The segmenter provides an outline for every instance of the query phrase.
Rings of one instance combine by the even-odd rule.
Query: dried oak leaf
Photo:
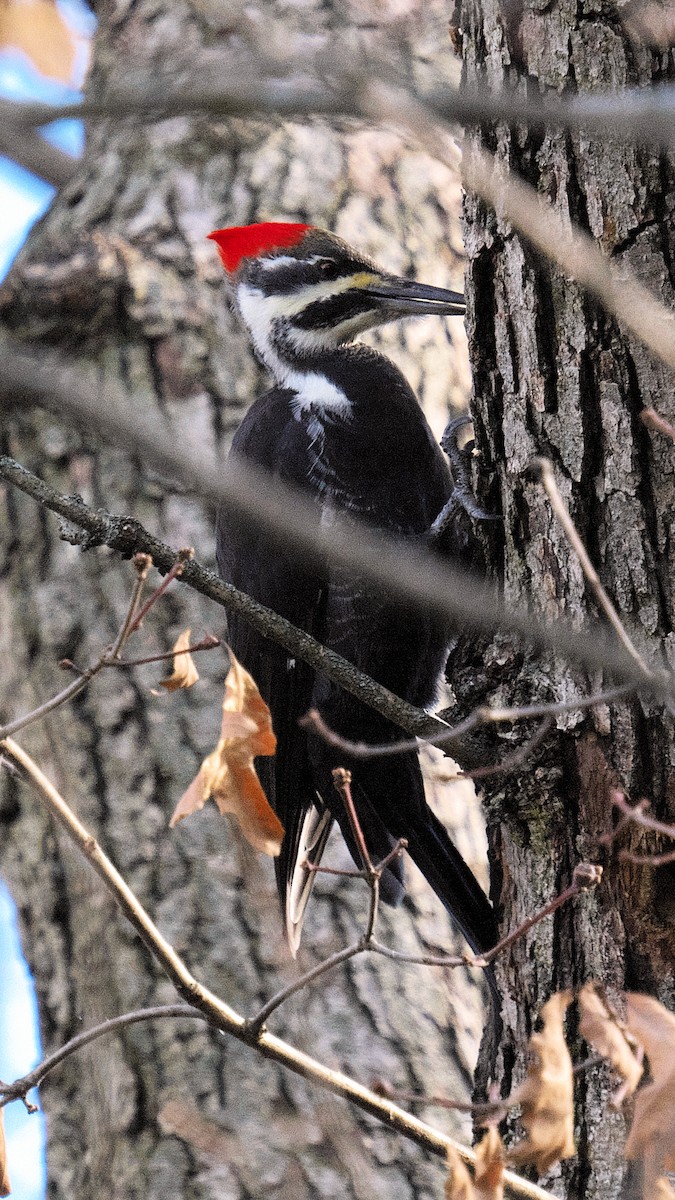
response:
[[[496,1127],[491,1124],[476,1149],[476,1160],[474,1182],[474,1189],[476,1200],[503,1200],[504,1190],[503,1180],[505,1160],[505,1153],[503,1143]]]
[[[529,1046],[533,1061],[521,1086],[510,1097],[509,1104],[519,1103],[522,1107],[521,1120],[529,1135],[510,1150],[509,1159],[515,1166],[534,1165],[540,1174],[545,1174],[555,1162],[574,1155],[573,1080],[572,1064],[565,1042],[563,1024],[566,1011],[572,999],[572,992],[568,990],[554,994],[541,1009],[542,1030],[532,1035]]]
[[[472,1179],[468,1169],[455,1147],[449,1146],[447,1153],[447,1161],[449,1173],[445,1183],[444,1194],[445,1200],[477,1200]]]
[[[4,1108],[0,1108],[0,1196],[5,1197],[11,1194],[11,1186],[8,1171],[7,1163],[6,1144],[4,1128]]]
[[[171,651],[175,656],[171,675],[159,681],[160,686],[171,692],[176,690],[190,687],[200,679],[199,674],[193,659],[189,651],[191,630],[189,628],[180,633]]]
[[[662,1179],[663,1171],[675,1171],[675,1016],[655,999],[645,995],[628,993],[626,997],[627,1009],[627,1027],[644,1047],[648,1056],[652,1080],[640,1089],[636,1096],[633,1122],[624,1150],[627,1159],[644,1159],[644,1196],[650,1200],[668,1195],[667,1181]]]
[[[582,988],[577,997],[581,1017],[579,1029],[582,1035],[596,1051],[609,1060],[613,1068],[621,1075],[625,1082],[613,1097],[611,1102],[615,1108],[635,1091],[643,1072],[643,1067],[627,1039],[625,1030],[600,993],[595,982],[591,981]]]
[[[276,745],[269,709],[263,700],[254,681],[230,651],[230,669],[226,679],[220,740],[214,752],[204,760],[197,775],[181,798],[171,818],[171,827],[190,814],[201,809],[211,795],[222,813],[231,813],[236,817],[246,838],[255,849],[273,856],[279,854],[284,829],[268,802],[255,771],[253,760],[257,755],[273,755]]]

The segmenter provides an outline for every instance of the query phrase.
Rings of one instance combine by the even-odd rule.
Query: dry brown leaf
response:
[[[8,1170],[7,1161],[6,1144],[4,1128],[4,1108],[0,1108],[0,1196],[3,1197],[10,1195],[11,1187]]]
[[[644,1163],[644,1196],[652,1200],[663,1193],[662,1172],[675,1170],[675,1016],[654,998],[629,992],[626,996],[627,1008],[627,1027],[644,1047],[648,1057],[653,1081],[642,1087],[636,1096],[633,1122],[624,1150],[627,1159],[643,1158]]]
[[[573,1080],[572,1064],[565,1042],[563,1024],[566,1011],[572,999],[570,990],[554,994],[541,1009],[542,1030],[531,1037],[529,1047],[533,1060],[525,1080],[510,1098],[509,1104],[518,1103],[522,1106],[522,1122],[529,1135],[510,1150],[509,1159],[516,1167],[533,1164],[541,1175],[546,1173],[555,1162],[574,1155]]]
[[[635,1091],[643,1072],[643,1067],[628,1042],[624,1031],[600,994],[594,982],[588,982],[580,991],[577,997],[581,1016],[579,1029],[582,1035],[596,1051],[608,1059],[614,1069],[621,1075],[625,1082],[612,1099],[612,1103],[615,1107]]]
[[[257,755],[272,755],[276,748],[276,739],[272,729],[270,713],[254,681],[230,651],[230,669],[226,679],[220,740],[214,752],[204,760],[197,775],[181,798],[171,818],[171,827],[190,814],[201,809],[211,795],[222,813],[231,813],[236,817],[246,838],[255,849],[273,856],[279,854],[284,829],[268,802],[255,771],[253,760]]]
[[[643,1200],[675,1200],[675,1191],[667,1178],[663,1176],[659,1176],[655,1183],[654,1187],[651,1194],[644,1193]]]
[[[192,656],[188,651],[191,631],[189,628],[180,633],[171,651],[176,655],[173,662],[173,667],[171,675],[159,681],[160,686],[171,692],[179,689],[192,687],[200,677]]]
[[[81,41],[68,26],[53,0],[0,0],[0,48],[13,47],[24,52],[39,72],[66,84],[73,80],[76,54]]]
[[[447,1161],[449,1173],[445,1183],[444,1194],[445,1200],[477,1200],[472,1179],[467,1167],[454,1147],[448,1146]]]
[[[496,1127],[491,1124],[476,1150],[476,1161],[474,1181],[474,1188],[476,1200],[503,1200],[504,1190],[503,1181],[505,1154],[503,1143]]]

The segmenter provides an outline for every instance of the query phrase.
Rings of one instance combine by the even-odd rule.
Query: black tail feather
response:
[[[314,737],[308,747],[317,787],[338,822],[353,857],[359,863],[359,856],[346,813],[332,785],[331,771],[338,765],[349,769],[353,776],[352,791],[357,813],[371,857],[376,862],[385,856],[398,838],[406,838],[409,853],[476,953],[487,952],[498,940],[497,925],[493,909],[486,895],[445,829],[426,802],[420,763],[416,752],[370,759],[353,759]],[[384,874],[382,897],[388,903],[399,903],[403,896],[404,888],[401,860],[395,860]],[[387,733],[399,739],[400,733],[386,721]],[[380,720],[379,736],[367,739],[383,741],[384,723]]]

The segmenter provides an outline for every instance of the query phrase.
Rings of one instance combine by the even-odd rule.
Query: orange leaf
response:
[[[4,1108],[0,1108],[0,1196],[5,1197],[9,1195],[11,1191],[11,1186],[9,1177],[7,1164],[6,1145],[4,1129]]]
[[[502,1140],[495,1126],[490,1125],[476,1150],[476,1160],[474,1186],[476,1200],[503,1200],[504,1191],[503,1180],[505,1155]]]
[[[24,52],[39,72],[66,84],[73,80],[76,52],[82,40],[74,34],[52,0],[0,0],[0,48],[11,46]]]
[[[255,771],[253,760],[257,755],[272,755],[276,748],[276,739],[272,729],[270,713],[253,680],[230,651],[230,669],[226,679],[220,739],[216,748],[203,762],[199,772],[179,801],[170,821],[171,828],[185,817],[202,808],[211,795],[222,814],[231,813],[236,817],[247,840],[259,851],[275,856],[280,852],[284,829],[268,802]]]
[[[540,1175],[546,1173],[554,1163],[575,1154],[573,1107],[573,1075],[571,1059],[565,1042],[563,1024],[566,1011],[572,999],[570,990],[554,994],[541,1009],[542,1031],[531,1036],[529,1048],[534,1058],[525,1080],[511,1097],[509,1103],[520,1103],[522,1107],[522,1122],[529,1136],[515,1145],[509,1153],[509,1159],[516,1166],[534,1164]]]
[[[626,1032],[599,992],[595,983],[589,981],[581,990],[577,998],[581,1017],[579,1029],[582,1035],[596,1051],[608,1059],[612,1066],[626,1081],[612,1099],[612,1103],[615,1108],[635,1091],[643,1072],[642,1064],[636,1056],[626,1037]]]
[[[447,1161],[450,1174],[446,1180],[444,1191],[445,1200],[477,1200],[471,1176],[468,1169],[455,1148],[450,1146],[447,1153]]]
[[[648,1057],[653,1081],[642,1087],[636,1095],[633,1122],[624,1150],[627,1159],[642,1158],[644,1163],[644,1196],[651,1200],[668,1195],[667,1182],[662,1180],[663,1172],[675,1170],[675,1016],[655,999],[646,995],[627,993],[627,1027],[644,1047]]]
[[[171,692],[183,688],[188,688],[198,681],[199,674],[193,659],[188,651],[191,630],[188,628],[179,635],[172,649],[175,656],[173,663],[173,669],[171,675],[159,681],[160,686]]]

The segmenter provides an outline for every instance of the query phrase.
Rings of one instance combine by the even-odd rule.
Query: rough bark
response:
[[[39,225],[3,291],[3,320],[17,335],[62,345],[134,395],[151,394],[156,418],[194,444],[224,443],[264,381],[224,300],[221,269],[205,234],[216,226],[269,218],[308,219],[335,230],[394,269],[447,285],[461,278],[457,179],[391,134],[319,122],[285,125],[178,119],[147,125],[138,119],[93,124],[81,168]],[[438,1195],[441,1168],[363,1118],[193,1022],[137,1026],[69,1061],[42,1089],[48,1118],[51,1197],[270,1197],[387,1196],[388,1200]],[[167,816],[218,732],[222,658],[214,654],[199,661],[205,680],[186,696],[150,696],[158,671],[99,677],[78,701],[20,737],[92,830],[192,970],[230,1003],[247,1013],[298,971],[281,940],[271,863],[257,859],[212,807],[169,834]],[[2,868],[20,908],[25,948],[36,979],[45,1049],[52,1049],[80,1029],[129,1008],[171,1000],[174,994],[117,914],[95,876],[64,841],[25,789],[5,777],[0,807]],[[477,990],[467,979],[362,959],[288,1003],[271,1024],[281,1035],[367,1081],[379,1076],[406,1088],[465,1094],[480,1026]],[[124,611],[132,570],[105,549],[84,554],[59,539],[57,523],[24,497],[5,489],[0,537],[0,648],[3,665],[0,719],[31,709],[64,683],[56,664],[64,656],[84,665],[112,638]],[[100,448],[94,430],[67,429],[56,417],[28,414],[1,432],[6,447],[60,489],[136,517],[177,547],[193,544],[206,562],[213,559],[213,522],[198,504],[125,454]],[[90,89],[96,95],[124,72],[184,70],[217,54],[229,36],[204,4],[162,9],[145,2],[103,7]],[[446,403],[461,398],[467,374],[446,329],[433,320],[383,338],[443,426]],[[352,937],[365,910],[365,896],[349,881],[318,883],[299,965],[307,967]],[[222,613],[175,585],[136,643],[140,653],[166,649],[181,628],[222,633]],[[449,944],[448,922],[423,887],[416,887],[410,905],[383,919],[383,936],[406,948]],[[447,54],[443,5],[411,5],[399,46],[413,75]],[[316,35],[358,20],[359,5],[316,5],[274,13]],[[362,36],[388,37],[389,9],[382,5],[380,26]],[[480,846],[469,841],[467,858],[479,858]]]
[[[528,246],[472,195],[465,203],[465,241],[468,259],[469,330],[474,377],[472,402],[486,505],[504,516],[487,551],[511,604],[526,601],[553,621],[563,612],[581,624],[595,609],[575,559],[528,464],[538,454],[551,458],[563,496],[630,635],[650,660],[672,662],[674,560],[671,533],[673,502],[672,445],[640,424],[640,410],[650,404],[673,419],[673,377],[571,282],[548,268]],[[562,718],[544,750],[521,771],[488,787],[494,884],[507,926],[535,908],[568,879],[576,861],[589,857],[605,866],[604,886],[538,927],[513,949],[500,977],[505,990],[504,1037],[497,1054],[485,1051],[481,1073],[503,1078],[505,1089],[524,1072],[523,1050],[538,1008],[554,988],[601,978],[613,996],[626,986],[651,992],[671,1003],[675,957],[671,866],[656,871],[628,866],[598,846],[597,837],[613,827],[608,791],[618,783],[635,799],[647,795],[662,818],[673,820],[673,722],[656,706],[634,698],[589,716]],[[557,210],[590,231],[614,260],[627,265],[670,307],[673,302],[673,158],[613,140],[500,126],[479,138],[504,163],[520,171]],[[658,83],[672,73],[672,58],[628,41],[613,5],[533,4],[505,6],[461,0],[456,15],[467,83],[526,92],[620,92],[625,86]],[[565,699],[602,685],[553,661],[542,662],[503,639],[468,652],[456,682],[465,705],[491,696],[509,704],[539,699]],[[579,1158],[562,1172],[568,1195],[608,1199],[621,1193],[624,1118],[607,1112],[608,1076],[602,1068],[579,1080]],[[654,844],[635,832],[620,843],[642,851]]]

